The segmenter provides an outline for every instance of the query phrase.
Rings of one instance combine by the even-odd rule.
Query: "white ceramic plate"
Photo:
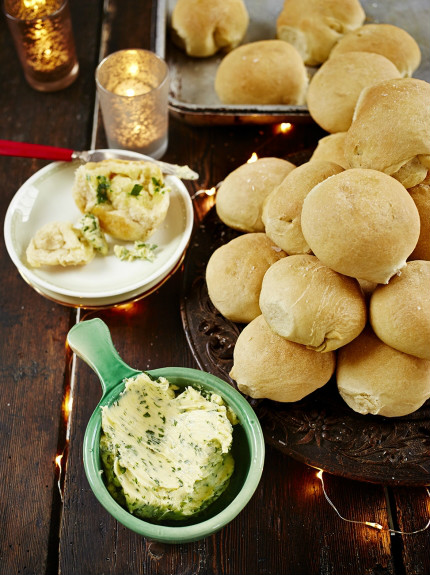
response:
[[[24,183],[15,195],[6,213],[4,229],[6,247],[13,262],[29,284],[47,293],[65,296],[68,300],[76,298],[80,301],[117,300],[128,294],[141,293],[163,279],[172,269],[181,257],[188,244],[193,225],[193,211],[192,202],[188,192],[181,180],[174,176],[166,176],[166,181],[171,189],[170,204],[166,219],[156,232],[148,239],[148,243],[158,245],[154,262],[136,260],[132,262],[121,261],[112,253],[104,257],[96,256],[88,265],[68,267],[55,266],[51,267],[31,268],[26,259],[26,249],[32,237],[45,224],[55,221],[69,221],[76,224],[82,215],[75,204],[72,195],[74,173],[81,162],[55,162],[38,171]]]

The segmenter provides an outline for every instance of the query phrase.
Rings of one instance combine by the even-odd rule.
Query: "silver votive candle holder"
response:
[[[37,90],[49,92],[59,90],[67,87],[78,77],[79,67],[75,46],[68,0],[3,0],[3,8],[6,18],[25,77],[30,86]]]
[[[106,136],[110,148],[132,150],[159,159],[166,151],[168,143],[168,113],[169,71],[165,61],[152,52],[141,49],[134,50],[120,50],[109,55],[98,66],[96,72],[96,83]]]

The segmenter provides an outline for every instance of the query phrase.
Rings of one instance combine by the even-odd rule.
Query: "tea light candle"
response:
[[[41,91],[52,91],[64,88],[71,84],[77,77],[79,69],[74,42],[68,0],[4,0],[4,8],[9,27],[28,83],[34,88]]]
[[[112,54],[100,63],[96,72],[96,81],[104,124],[109,147],[137,151],[158,159],[163,155],[167,147],[168,131],[168,101],[169,79],[167,64],[154,53],[144,50],[122,50]]]

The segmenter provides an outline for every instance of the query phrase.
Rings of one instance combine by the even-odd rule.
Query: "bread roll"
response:
[[[229,51],[239,45],[243,39],[247,30],[249,22],[249,17],[247,9],[243,0],[178,0],[173,9],[171,19],[171,26],[172,40],[190,56],[197,57],[209,57],[221,50]]]
[[[240,391],[253,398],[265,398],[281,402],[296,402],[326,384],[333,374],[335,367],[335,352],[320,354],[301,345],[289,341],[275,334],[261,315],[248,324],[238,337],[234,350],[234,362],[230,375],[236,382]]]
[[[310,160],[327,161],[335,163],[345,169],[349,169],[349,165],[344,156],[344,145],[346,134],[346,132],[339,132],[331,134],[324,137],[319,140],[316,148],[311,156]]]
[[[367,24],[347,34],[341,38],[333,48],[330,54],[330,58],[348,52],[355,51],[376,53],[386,57],[395,65],[402,77],[411,77],[414,71],[419,67],[421,59],[421,54],[419,46],[413,37],[406,31],[401,28],[391,24],[379,23]]]
[[[82,213],[91,213],[98,218],[102,230],[115,238],[127,241],[143,241],[149,238],[165,219],[169,205],[169,188],[165,185],[163,175],[159,167],[153,163],[141,161],[111,160],[106,160],[98,162],[89,162],[81,166],[76,170],[73,188],[73,197],[77,206]]]
[[[307,0],[305,6],[302,0],[285,0],[282,11],[278,17],[276,25],[278,38],[294,45],[301,55],[306,65],[315,66],[324,62],[328,57],[333,47],[344,35],[362,25],[365,18],[365,12],[358,0]]]
[[[394,177],[409,188],[423,181],[430,166],[430,84],[421,80],[409,78],[401,78],[382,82],[362,90],[355,110],[353,121],[345,139],[345,157],[351,167],[368,168],[378,170]],[[416,177],[412,178],[411,170],[407,169],[407,164],[411,164],[412,172],[416,172]],[[402,166],[405,173],[398,173]]]
[[[371,414],[389,417],[403,416],[412,413],[421,407],[430,396],[430,362],[398,351],[379,340],[370,328],[366,328],[359,337],[338,351],[337,368],[336,374],[339,393],[348,405],[355,411],[362,414]]]
[[[344,171],[341,167],[331,162],[314,161],[303,164],[290,172],[282,182],[273,190],[264,203],[262,218],[267,235],[279,246],[289,254],[309,253],[310,249],[303,235],[301,228],[301,214],[303,201],[310,190],[316,185],[330,176]]]
[[[263,280],[260,296],[260,308],[267,323],[275,333],[291,341],[304,345],[308,348],[320,352],[332,351],[348,343],[358,336],[366,324],[367,314],[365,299],[357,280],[340,274],[321,264],[314,255],[293,255],[275,263],[267,271]]]
[[[293,46],[279,40],[263,40],[242,45],[225,56],[218,67],[215,78],[215,91],[222,103],[233,105],[301,105],[305,103],[305,95],[308,83],[308,75],[300,55]]]
[[[400,73],[392,62],[383,56],[367,52],[348,52],[334,57],[330,57],[319,69],[311,79],[307,95],[307,102],[310,115],[318,125],[328,132],[333,133],[347,131],[351,124],[356,104],[362,90],[367,87],[382,81],[400,77]]]
[[[420,184],[411,188],[408,190],[418,210],[420,218],[420,233],[418,241],[415,248],[411,254],[409,259],[413,260],[417,259],[430,261],[430,172],[428,172],[425,180]]]
[[[224,180],[218,190],[216,200],[216,210],[219,218],[228,226],[234,229],[247,232],[264,232],[264,225],[262,219],[263,204],[266,198],[296,166],[284,159],[267,157],[258,159],[257,161],[244,164],[229,174]]]
[[[302,229],[304,236],[312,251],[323,264],[345,275],[377,283],[387,283],[389,279],[406,265],[406,259],[412,252],[418,240],[420,223],[418,211],[410,195],[400,183],[393,178],[375,170],[350,169],[333,176],[314,187],[304,200],[302,211]]]
[[[206,279],[209,297],[213,304],[223,316],[232,321],[244,323],[248,323],[260,314],[259,299],[263,277],[268,268],[286,254],[263,233],[250,233],[237,237],[213,252],[208,262],[206,270]]]
[[[370,298],[370,321],[375,333],[383,342],[400,351],[424,359],[430,360],[430,261],[415,260],[408,262],[399,275],[393,277],[387,285],[377,287]]]
[[[87,241],[80,230],[74,228],[70,222],[52,222],[45,225],[37,231],[35,235],[31,240],[27,248],[26,253],[27,260],[30,266],[37,268],[44,266],[74,266],[88,264],[94,257],[95,253],[92,247]]]

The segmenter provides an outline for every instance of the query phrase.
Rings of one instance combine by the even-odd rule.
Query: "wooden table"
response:
[[[392,574],[425,575],[430,573],[430,529],[414,536],[402,536],[343,521],[327,503],[315,470],[269,447],[262,481],[248,506],[231,524],[215,535],[193,544],[168,546],[143,539],[112,519],[96,500],[86,480],[82,460],[82,443],[85,426],[101,394],[97,376],[64,346],[67,332],[76,321],[99,316],[109,325],[116,348],[128,364],[143,369],[172,365],[197,367],[185,337],[180,315],[181,270],[152,295],[129,307],[92,311],[78,310],[44,299],[23,281],[3,247],[1,292],[0,493],[0,573],[7,575],[26,574],[149,574],[314,575]],[[72,0],[72,12],[81,71],[77,82],[64,91],[48,94],[35,92],[25,83],[4,19],[0,21],[1,96],[1,138],[83,149],[106,146],[100,119],[93,117],[95,97],[94,72],[101,55],[125,48],[150,48],[154,32],[155,0],[100,1]],[[290,152],[314,147],[322,132],[312,124],[297,125],[288,136],[274,139],[271,126],[193,127],[172,118],[170,124],[170,144],[164,160],[180,164],[188,164],[201,174],[200,182],[186,184],[191,194],[201,187],[211,187],[249,158],[252,152],[283,157]],[[355,481],[325,474],[326,489],[343,516],[359,521],[376,521],[385,526],[409,532],[425,525],[430,514],[430,500],[424,487],[390,487]],[[13,195],[24,181],[48,162],[16,158],[0,158],[1,206],[3,217]],[[64,454],[60,470],[55,460],[58,454]],[[73,403],[67,401],[71,390]]]

